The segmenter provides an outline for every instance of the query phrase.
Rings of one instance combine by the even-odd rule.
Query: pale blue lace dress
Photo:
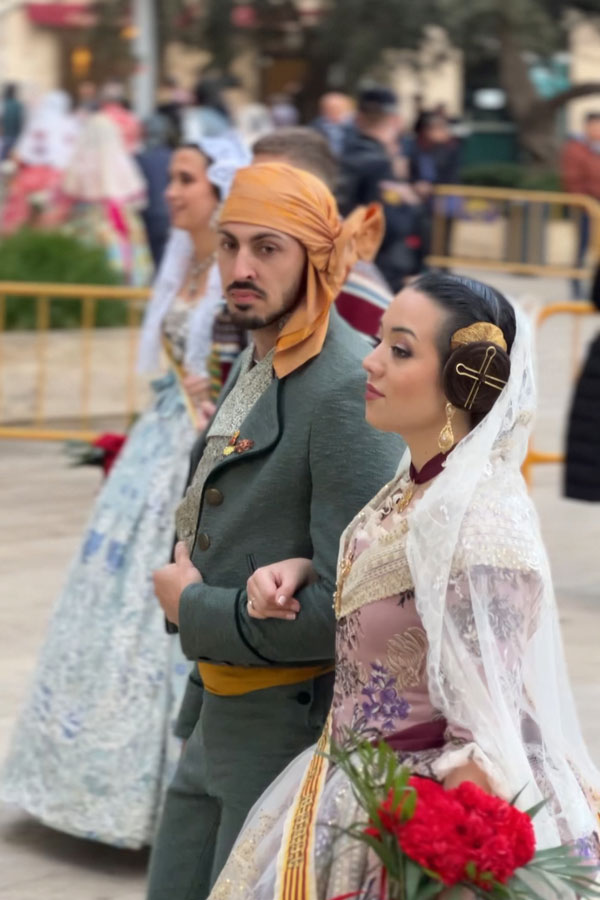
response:
[[[56,829],[119,846],[134,848],[151,843],[165,788],[179,756],[179,741],[172,737],[172,727],[187,679],[189,664],[181,652],[178,636],[166,635],[162,611],[154,594],[151,572],[169,561],[174,537],[174,512],[184,490],[195,433],[173,374],[153,382],[153,403],[137,421],[95,503],[80,547],[52,614],[30,694],[18,720],[0,784],[0,796]],[[174,339],[180,356],[184,324],[181,314],[177,317]]]

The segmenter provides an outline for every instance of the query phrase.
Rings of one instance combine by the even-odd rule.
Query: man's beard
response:
[[[251,310],[247,312],[231,307],[228,301],[228,307],[231,320],[236,326],[252,331],[263,329],[277,323],[281,323],[281,328],[299,304],[304,295],[304,279],[301,284],[290,289],[282,298],[280,307],[264,316],[260,316]]]

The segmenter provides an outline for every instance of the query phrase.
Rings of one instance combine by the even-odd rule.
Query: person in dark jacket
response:
[[[583,194],[600,201],[600,110],[588,112],[585,120],[583,134],[569,137],[562,148],[560,163],[560,171],[563,190],[569,193]],[[590,218],[587,212],[582,211],[579,223],[579,231],[575,263],[576,268],[583,267],[589,249],[590,239]],[[574,299],[579,299],[585,295],[583,282],[579,278],[571,281],[572,295]]]
[[[409,151],[410,163],[410,179],[417,193],[422,200],[427,211],[428,225],[425,253],[430,253],[431,220],[434,212],[433,199],[433,191],[436,184],[460,184],[460,145],[456,138],[452,135],[448,119],[439,112],[425,112],[420,114],[415,125],[415,139]],[[444,217],[441,246],[433,248],[433,253],[441,253],[446,256],[450,255],[452,222],[458,208],[458,198],[450,196],[439,199],[438,215]]]
[[[409,183],[409,165],[402,149],[402,121],[398,111],[397,96],[390,90],[381,86],[363,91],[359,98],[356,126],[348,136],[340,160],[340,182],[338,192],[338,202],[343,216],[360,205],[378,202],[383,204],[386,226],[386,234],[375,262],[394,292],[400,291],[407,278],[419,272],[422,264],[421,235],[423,224],[422,204]]]
[[[5,159],[9,157],[23,128],[24,118],[24,110],[23,105],[18,97],[16,85],[9,84],[5,87],[2,105],[1,128],[1,158]]]
[[[575,389],[568,422],[565,476],[565,497],[572,499],[590,502],[600,502],[600,332],[591,343],[585,363]],[[600,311],[600,266],[596,272],[592,290],[592,302]]]
[[[309,125],[327,140],[330,149],[336,158],[340,158],[346,142],[352,130],[354,113],[351,99],[347,95],[337,92],[329,92],[322,96],[319,102],[319,116]]]
[[[161,115],[154,115],[144,124],[145,148],[135,156],[146,181],[148,201],[142,215],[154,264],[157,268],[160,263],[169,233],[170,224],[169,213],[165,195],[169,180],[169,165],[173,149],[169,146],[170,124],[167,118]]]

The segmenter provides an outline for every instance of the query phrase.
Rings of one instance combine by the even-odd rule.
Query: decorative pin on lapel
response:
[[[235,450],[235,446],[240,435],[240,431],[236,430],[230,439],[226,447],[224,448],[223,453],[224,456],[228,456],[232,454]]]
[[[254,445],[254,441],[247,439],[239,440],[240,435],[240,431],[236,430],[230,439],[223,451],[223,456],[229,456],[234,453],[240,454],[251,449]]]

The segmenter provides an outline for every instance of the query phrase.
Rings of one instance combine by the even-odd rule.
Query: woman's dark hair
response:
[[[194,87],[194,98],[196,106],[212,108],[217,111],[229,122],[231,118],[228,109],[221,95],[220,85],[212,81],[201,81]]]
[[[207,168],[214,163],[214,159],[204,152],[198,144],[191,142],[183,142],[175,149],[190,149],[194,150],[202,156],[206,163]],[[220,190],[217,186],[211,183],[215,196],[218,201],[222,199]]]
[[[516,320],[513,306],[500,292],[486,284],[467,277],[429,271],[411,283],[411,288],[425,294],[446,312],[447,316],[439,334],[438,341],[443,386],[446,397],[457,408],[465,409],[474,381],[460,372],[466,367],[476,372],[480,371],[491,348],[495,350],[487,372],[488,376],[507,383],[510,372],[510,354],[516,332]],[[483,340],[462,345],[453,350],[451,346],[452,336],[459,330],[480,322],[493,324],[501,330],[507,346],[507,350],[492,342]],[[483,382],[480,387],[469,410],[473,427],[484,418],[500,395],[500,390]]]

